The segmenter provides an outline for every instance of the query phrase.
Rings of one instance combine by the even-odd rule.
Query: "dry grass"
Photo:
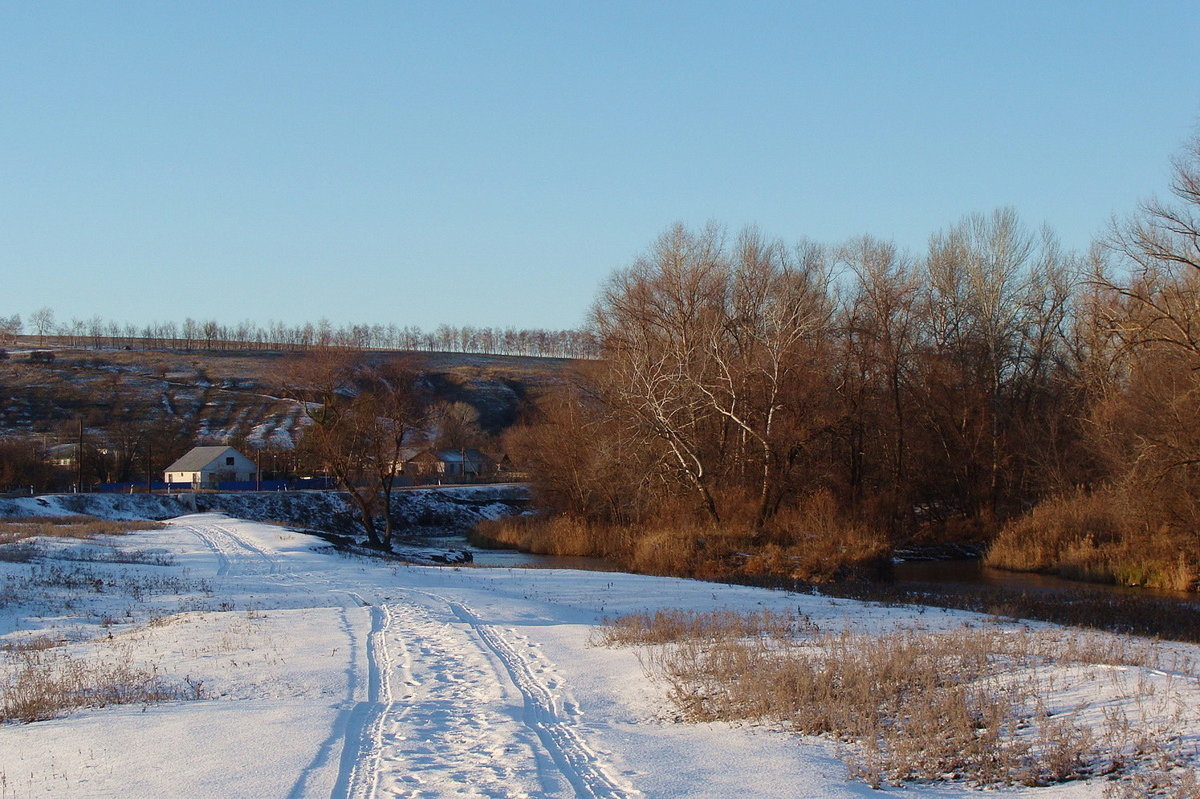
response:
[[[575,555],[602,557],[614,557],[619,554],[623,531],[619,528],[570,516],[543,517],[539,516],[517,516],[479,522],[469,536],[471,543],[484,547],[517,549],[522,551],[555,556]]]
[[[9,544],[35,537],[64,537],[86,539],[104,535],[119,535],[134,531],[160,529],[166,526],[160,522],[142,521],[123,521],[105,520],[87,516],[70,516],[66,517],[25,517],[0,520],[0,545]]]
[[[569,515],[516,517],[480,522],[469,537],[478,546],[505,547],[547,555],[582,555],[609,559],[624,569],[636,573],[714,579],[773,577],[821,582],[875,572],[891,550],[884,539],[865,526],[840,516],[829,493],[820,491],[798,507],[776,515],[764,529],[756,530],[746,518],[736,518],[722,525],[696,520],[685,511],[660,510],[660,516],[638,524],[622,525],[588,520]]]
[[[762,722],[808,734],[830,736],[848,745],[854,775],[871,784],[960,780],[980,785],[1013,784],[1040,785],[1105,774],[1132,774],[1157,757],[1174,769],[1187,760],[1186,753],[1170,753],[1168,742],[1181,739],[1169,722],[1146,741],[1147,721],[1114,714],[1102,730],[1082,718],[1080,710],[1048,713],[1053,686],[1046,667],[1085,665],[1103,670],[1110,665],[1160,666],[1152,651],[1099,638],[1057,638],[1025,632],[965,628],[942,633],[902,630],[882,635],[821,634],[802,617],[763,613],[665,611],[612,620],[595,636],[598,644],[651,646],[641,657],[649,675],[666,683],[668,697],[682,720]],[[1152,687],[1128,686],[1137,699]]]
[[[1181,591],[1195,591],[1200,583],[1200,553],[1195,546],[1194,533],[1165,524],[1156,525],[1136,510],[1136,504],[1116,488],[1092,493],[1079,492],[1043,502],[1027,514],[1004,527],[989,550],[986,561],[987,565],[1011,570],[1053,572],[1073,579]]]
[[[690,641],[736,640],[765,637],[783,639],[803,634],[810,635],[819,632],[817,625],[805,614],[794,615],[767,610],[751,613],[743,613],[727,610],[704,612],[669,609],[648,613],[634,613],[607,620],[593,632],[592,643],[601,646],[645,646]]]
[[[155,670],[136,666],[131,663],[128,654],[109,659],[83,660],[49,650],[36,648],[16,651],[14,667],[8,678],[0,683],[0,722],[31,722],[55,718],[78,708],[94,708],[125,704],[146,704],[156,702],[203,698],[202,685],[185,679],[182,683],[169,680]]]

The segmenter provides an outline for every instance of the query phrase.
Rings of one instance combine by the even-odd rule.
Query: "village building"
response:
[[[43,452],[43,458],[46,463],[57,467],[72,468],[77,465],[79,448],[77,442],[48,446]],[[107,457],[112,454],[112,450],[106,447],[86,447],[85,452],[85,457]]]
[[[495,473],[495,461],[477,449],[429,449],[407,450],[403,455],[404,460],[403,475],[417,479],[441,479],[472,480]]]
[[[165,472],[165,482],[177,484],[182,483],[197,488],[215,488],[221,483],[254,481],[257,474],[257,466],[251,459],[230,446],[199,446],[194,448],[167,468]]]

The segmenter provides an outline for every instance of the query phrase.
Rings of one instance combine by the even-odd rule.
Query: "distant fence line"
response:
[[[190,493],[196,491],[241,492],[268,492],[340,489],[337,479],[322,477],[309,477],[278,480],[244,481],[225,481],[198,487],[189,482],[123,482],[105,483],[86,487],[85,493],[109,493],[126,494],[151,492],[160,493]],[[396,477],[395,487],[418,487],[425,486],[505,483],[513,481],[511,474],[506,476],[462,478],[444,481],[434,477]],[[25,492],[13,492],[11,496],[30,496]],[[62,493],[60,490],[46,493]]]
[[[331,478],[317,477],[284,480],[238,481],[219,482],[215,486],[206,485],[203,490],[231,491],[265,491],[306,490],[326,490],[338,487],[336,481]],[[198,490],[191,482],[156,482],[128,482],[106,483],[90,487],[89,491],[100,493],[140,493],[148,491],[159,492],[176,492],[183,493]]]

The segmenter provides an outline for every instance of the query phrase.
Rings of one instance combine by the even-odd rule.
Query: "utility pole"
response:
[[[76,489],[76,493],[82,493],[83,477],[84,436],[83,419],[81,415],[78,420],[78,433],[76,459],[76,470],[77,474]]]
[[[152,477],[153,473],[152,468],[152,442],[147,438],[146,445],[146,456],[147,488],[147,493],[153,493],[153,486]]]

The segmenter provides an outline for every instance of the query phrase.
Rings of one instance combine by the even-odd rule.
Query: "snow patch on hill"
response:
[[[293,491],[289,492],[189,493],[167,495],[153,494],[63,494],[32,497],[0,498],[0,518],[41,517],[87,515],[105,519],[138,520],[160,520],[198,512],[222,512],[242,519],[274,522],[347,535],[358,535],[359,529],[354,508],[343,493],[334,491]],[[520,513],[529,498],[528,488],[518,485],[482,485],[458,487],[437,487],[397,491],[392,500],[392,513],[400,534],[416,536],[466,530],[481,520]]]

